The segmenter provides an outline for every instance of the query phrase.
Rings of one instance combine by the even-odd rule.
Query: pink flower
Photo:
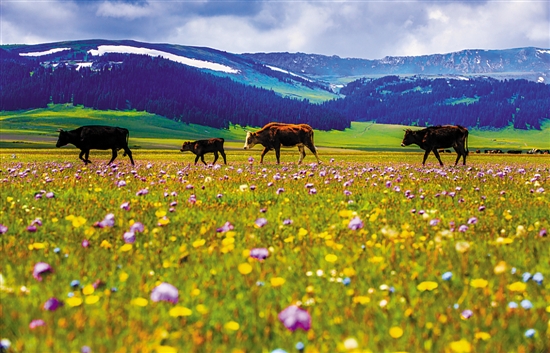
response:
[[[37,320],[33,320],[29,325],[29,327],[31,330],[36,328],[38,327],[45,326],[45,324],[44,320],[38,319]]]

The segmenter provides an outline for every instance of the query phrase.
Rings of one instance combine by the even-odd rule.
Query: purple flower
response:
[[[312,188],[308,190],[308,194],[313,195],[317,193],[317,192],[316,188]]]
[[[111,214],[107,214],[102,221],[98,222],[97,222],[93,225],[100,228],[113,227],[115,224],[115,218],[114,214],[110,213]]]
[[[263,218],[258,218],[255,222],[255,226],[259,228],[264,227],[267,223],[267,219]]]
[[[53,271],[53,270],[49,264],[44,262],[39,262],[35,264],[33,271],[33,277],[39,281],[43,281],[42,280],[41,274],[54,272]]]
[[[129,231],[124,233],[123,238],[125,242],[125,243],[132,244],[134,243],[136,239],[135,236],[135,232],[131,231]]]
[[[283,220],[283,225],[289,225],[293,223],[292,219],[287,219]]]
[[[546,237],[547,235],[547,230],[545,229],[541,229],[539,233],[539,237]],[[7,228],[6,229],[7,231]]]
[[[468,319],[472,317],[473,316],[473,312],[471,310],[467,309],[465,310],[461,313],[461,317],[464,319]]]
[[[163,282],[153,289],[150,297],[152,301],[156,302],[161,301],[167,301],[176,304],[178,301],[179,296],[178,289],[169,283]]]
[[[48,192],[47,194],[46,192],[46,197],[50,199],[55,197],[55,194],[52,192]]]
[[[468,226],[464,225],[461,225],[458,230],[460,232],[466,232],[468,230]]]
[[[139,190],[136,194],[136,196],[140,196],[145,195],[149,193],[149,190],[147,189],[143,189]]]
[[[252,164],[254,160],[254,158],[253,157],[249,157],[248,160],[249,163]]]
[[[37,227],[35,225],[31,225],[29,226],[25,229],[29,232],[35,232],[37,231]]]
[[[36,328],[39,327],[44,326],[46,325],[43,319],[38,319],[30,322],[29,327],[31,330]]]
[[[126,186],[126,182],[123,180],[119,180],[116,185],[118,186],[116,187],[122,187]]]
[[[86,239],[84,239],[81,244],[83,246],[81,247],[87,248],[90,244],[88,240]]]
[[[482,205],[481,206],[480,205],[478,209],[479,211],[483,211],[487,208],[483,205]]]
[[[472,217],[466,222],[469,224],[476,224],[478,220],[476,217]]]
[[[44,305],[44,309],[50,311],[54,311],[56,310],[63,305],[63,302],[59,301],[57,298],[53,297],[46,301]]]
[[[437,226],[439,224],[440,220],[438,219],[432,219],[429,224],[431,225],[429,226]]]
[[[140,233],[144,231],[144,225],[140,222],[136,222],[132,224],[130,228],[130,232],[136,232]]]
[[[4,234],[8,231],[8,227],[2,224],[0,224],[0,234]]]
[[[188,199],[188,202],[192,204],[195,204],[197,200],[196,201],[196,197],[193,193]]]
[[[216,230],[219,233],[224,233],[234,229],[234,227],[228,220],[224,225]]]
[[[287,329],[294,331],[299,328],[300,328],[306,331],[310,329],[311,325],[311,316],[307,311],[300,308],[295,305],[291,305],[279,313],[278,316],[279,320],[284,324]]]
[[[285,191],[284,188],[278,188],[276,192],[277,195],[279,195],[279,194],[284,192]]]
[[[218,198],[222,198],[223,196],[224,195],[220,193],[215,196]]]
[[[269,255],[269,253],[268,249],[264,248],[254,248],[250,250],[250,257],[255,258],[259,260],[263,260],[267,258]]]
[[[305,185],[306,189],[307,187],[308,189],[313,187],[315,185],[312,183],[306,183]]]
[[[130,206],[129,202],[125,202],[121,204],[120,208],[127,211],[130,209]]]
[[[353,193],[348,190],[344,190],[344,192],[343,192],[345,196],[349,196]]]
[[[349,229],[353,230],[357,230],[363,228],[364,225],[361,219],[360,218],[356,216],[357,217],[352,218],[349,223],[348,226]]]

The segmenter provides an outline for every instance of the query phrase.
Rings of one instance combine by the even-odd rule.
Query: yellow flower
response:
[[[83,301],[82,298],[78,297],[71,297],[66,300],[67,305],[71,306],[69,307],[74,307],[79,306],[81,305]]]
[[[478,339],[480,339],[485,341],[491,338],[491,335],[489,333],[485,332],[478,332],[475,334],[475,338]]]
[[[184,317],[189,316],[192,314],[192,311],[188,308],[180,306],[177,306],[170,309],[169,314],[171,317],[175,317],[184,316]]]
[[[438,283],[431,281],[425,281],[417,285],[417,289],[422,292],[425,291],[431,291],[437,288],[438,288]]]
[[[356,271],[352,268],[344,268],[343,272],[345,276],[350,277],[352,277],[356,275]]]
[[[274,277],[269,281],[271,281],[271,285],[274,287],[282,286],[285,282],[285,279],[281,277]]]
[[[371,301],[369,297],[365,296],[357,296],[353,298],[353,302],[356,303],[358,303],[364,305],[370,302]]]
[[[46,245],[44,244],[46,243],[42,243],[36,242],[37,243],[33,243],[32,246],[35,249],[44,249]]]
[[[177,353],[177,349],[173,347],[169,346],[158,346],[155,348],[155,352],[158,353]]]
[[[137,298],[133,299],[132,298],[131,304],[142,307],[144,307],[148,305],[148,300],[144,298],[140,297]]]
[[[166,225],[170,223],[170,221],[167,217],[163,217],[158,220],[158,225],[162,226]]]
[[[332,254],[328,254],[325,256],[325,260],[328,262],[333,263],[337,261],[338,257],[336,255]]]
[[[300,228],[298,234],[299,237],[302,237],[308,234],[308,231],[305,229],[304,228]]]
[[[157,218],[161,218],[165,216],[166,216],[167,212],[166,214],[166,211],[162,210],[157,210],[155,213],[155,214]]]
[[[471,344],[467,341],[464,339],[459,340],[461,341],[455,341],[451,342],[450,347],[453,352],[458,353],[470,353],[472,350]]]
[[[85,298],[85,303],[88,304],[93,304],[98,302],[100,298],[99,296],[95,295],[91,295]]]
[[[392,338],[400,338],[403,334],[403,330],[401,327],[395,326],[391,328],[390,327],[389,333]]]
[[[494,273],[497,275],[504,273],[506,270],[506,263],[505,261],[501,261],[495,266],[494,271]]]
[[[375,256],[370,258],[367,260],[371,263],[379,263],[383,262],[384,258],[380,256]]]
[[[516,292],[524,292],[526,289],[526,284],[522,282],[515,282],[508,286],[509,291],[510,290]]]
[[[252,266],[248,263],[242,263],[238,265],[238,270],[241,274],[246,275],[252,272]]]
[[[205,240],[203,239],[199,239],[195,241],[192,244],[193,247],[196,248],[203,246],[205,244]]]
[[[121,246],[119,250],[122,252],[126,252],[132,249],[133,245],[128,243]]]
[[[93,294],[95,290],[94,286],[90,284],[90,285],[85,286],[82,291],[84,295],[89,295]]]
[[[239,330],[240,326],[239,323],[238,323],[234,321],[228,321],[224,326],[227,330],[234,331],[235,331]]]
[[[470,285],[475,288],[484,288],[488,285],[488,281],[484,279],[475,279],[470,282]]]
[[[108,249],[113,247],[112,246],[107,240],[103,240],[100,245],[101,249],[102,248]]]
[[[125,272],[121,272],[119,275],[119,279],[121,282],[125,282],[128,279],[129,275]]]

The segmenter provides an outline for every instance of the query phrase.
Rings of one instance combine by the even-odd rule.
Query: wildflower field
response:
[[[424,168],[419,153],[322,152],[319,166],[309,154],[302,165],[297,165],[297,150],[282,154],[282,165],[276,165],[274,155],[268,154],[263,165],[258,164],[260,151],[228,151],[228,165],[193,165],[194,156],[168,151],[134,151],[135,167],[123,156],[107,167],[109,155],[93,151],[89,158],[95,163],[85,166],[77,157],[78,150],[1,150],[0,273],[1,345],[6,352],[487,352],[550,352],[550,196],[550,158],[546,156],[490,156],[470,154],[467,166],[451,166],[455,154],[443,156],[446,167],[440,167],[432,155]]]

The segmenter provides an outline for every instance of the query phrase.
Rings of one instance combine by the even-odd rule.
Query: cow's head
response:
[[[192,151],[193,149],[193,143],[189,141],[185,142],[184,142],[181,149],[180,150],[181,152],[188,151]]]
[[[406,128],[405,133],[401,146],[404,147],[409,145],[415,143],[415,135],[414,131],[411,130]]]
[[[258,143],[256,133],[251,132],[247,132],[246,138],[245,140],[244,149],[250,149],[256,145]]]
[[[61,129],[58,129],[59,135],[57,143],[56,142],[56,147],[58,147],[58,148],[66,145],[70,143],[70,136],[68,132]]]

